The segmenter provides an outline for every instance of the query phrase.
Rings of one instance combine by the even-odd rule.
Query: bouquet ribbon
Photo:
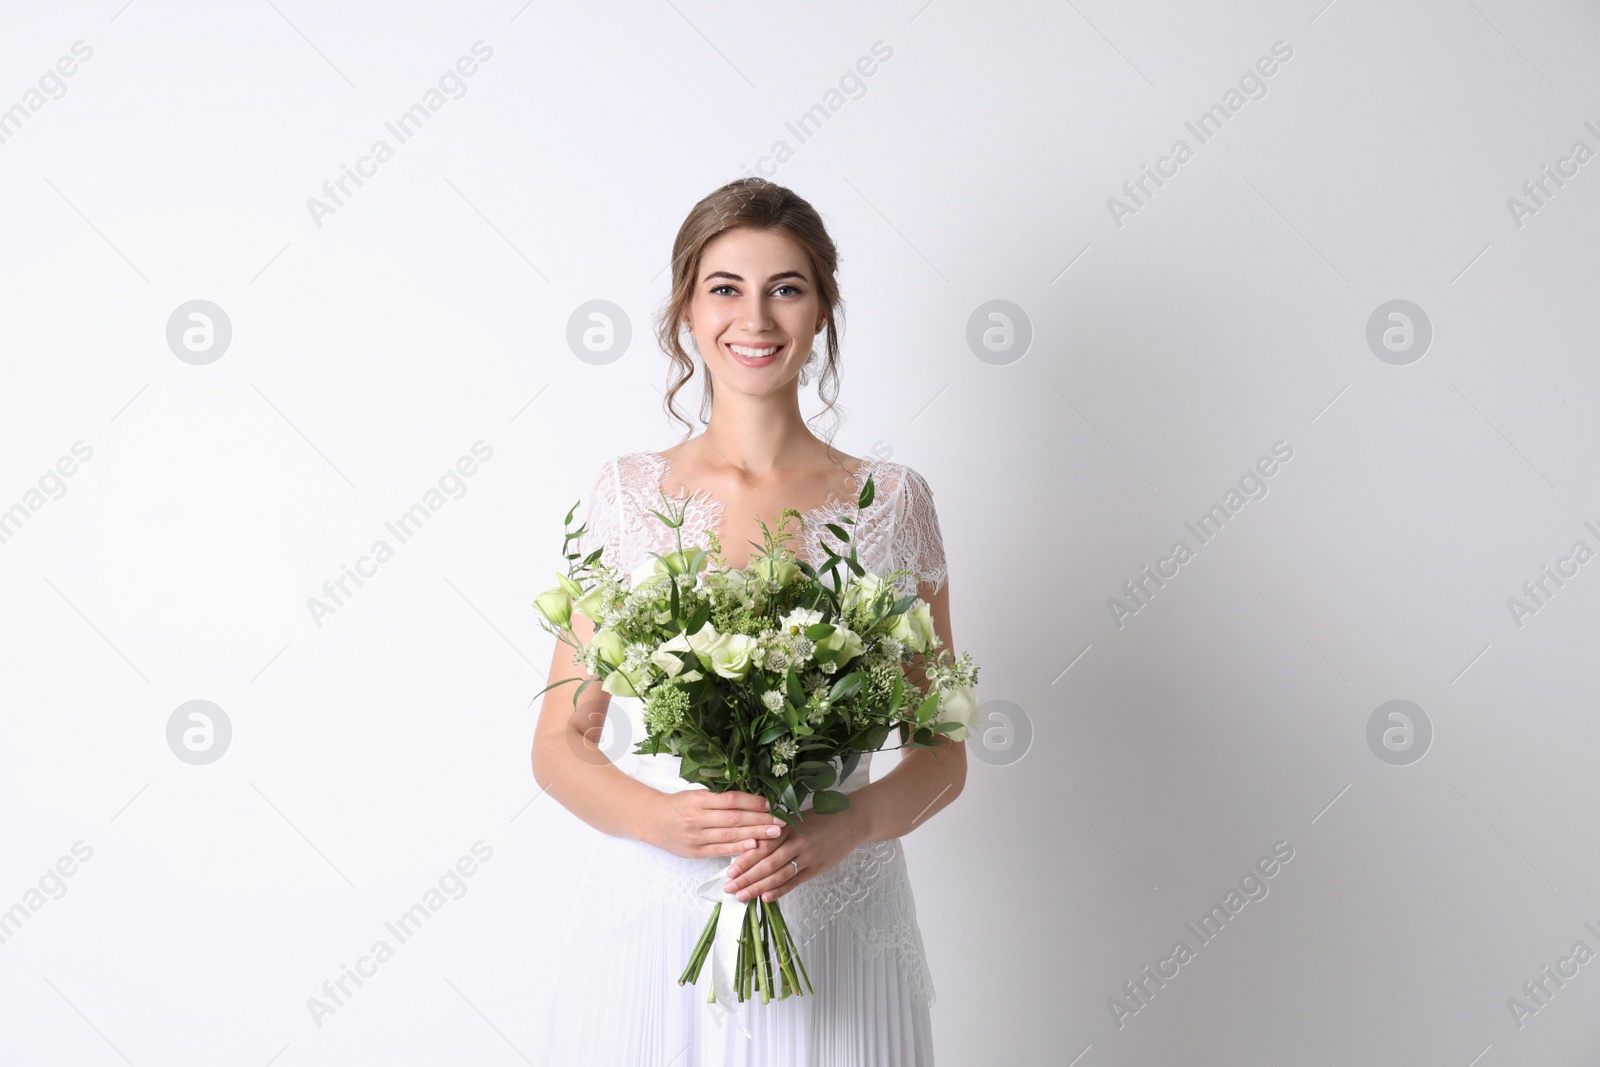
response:
[[[710,981],[715,994],[715,1002],[705,1004],[719,1028],[724,1025],[724,1019],[731,1014],[741,1034],[747,1038],[751,1035],[742,1015],[736,1011],[737,1002],[734,981],[741,931],[744,924],[746,902],[739,901],[734,894],[725,892],[722,888],[729,876],[732,860],[718,875],[703,882],[696,890],[698,896],[713,903],[722,902],[710,953]]]

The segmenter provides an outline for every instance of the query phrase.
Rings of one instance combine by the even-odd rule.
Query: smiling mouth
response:
[[[764,366],[772,363],[785,351],[786,345],[749,346],[729,343],[724,346],[726,351],[739,363],[749,366]]]

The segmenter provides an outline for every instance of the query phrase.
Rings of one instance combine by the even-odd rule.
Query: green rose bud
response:
[[[536,609],[553,625],[559,629],[563,629],[569,626],[573,607],[571,598],[565,589],[559,586],[539,595],[534,602]]]
[[[781,586],[786,586],[795,580],[801,572],[795,562],[786,556],[771,556],[763,555],[752,561],[750,568],[758,578],[765,582],[774,582]]]

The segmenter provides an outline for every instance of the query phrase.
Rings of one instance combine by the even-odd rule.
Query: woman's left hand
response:
[[[764,857],[758,857],[755,851],[746,851],[733,861],[724,890],[747,902],[759,894],[764,901],[777,900],[798,885],[833,868],[866,839],[854,807],[843,811],[824,815],[807,809],[797,824],[784,824],[784,833],[764,844],[768,850]]]

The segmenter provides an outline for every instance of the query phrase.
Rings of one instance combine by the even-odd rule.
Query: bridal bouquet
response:
[[[682,544],[685,503],[676,513],[651,512],[676,533],[677,550],[645,561],[625,580],[597,549],[582,558],[566,549],[587,527],[567,533],[562,547],[569,571],[534,601],[545,629],[570,645],[590,675],[574,692],[574,702],[597,678],[607,693],[641,699],[646,734],[634,752],[679,756],[681,778],[714,791],[738,790],[765,797],[773,813],[793,825],[807,802],[822,815],[847,809],[848,794],[830,787],[849,777],[862,756],[878,750],[896,728],[905,731],[903,747],[931,747],[939,734],[960,742],[976,724],[976,668],[967,652],[956,659],[934,631],[928,604],[916,595],[898,596],[893,581],[908,569],[877,575],[863,570],[843,516],[825,527],[850,553],[843,557],[830,546],[820,572],[788,548],[790,519],[804,520],[795,509],[785,510],[775,532],[762,523],[764,546],[743,569],[728,568],[714,532],[703,547]],[[715,941],[718,950],[710,1000],[732,992],[741,1002],[758,993],[763,1003],[813,990],[777,901],[765,902],[756,894],[737,919],[718,901],[678,983],[694,983]],[[574,613],[589,618],[597,629],[586,645],[570,626]],[[870,506],[876,489],[870,476],[861,491],[859,508]],[[563,521],[570,528],[576,504]]]

